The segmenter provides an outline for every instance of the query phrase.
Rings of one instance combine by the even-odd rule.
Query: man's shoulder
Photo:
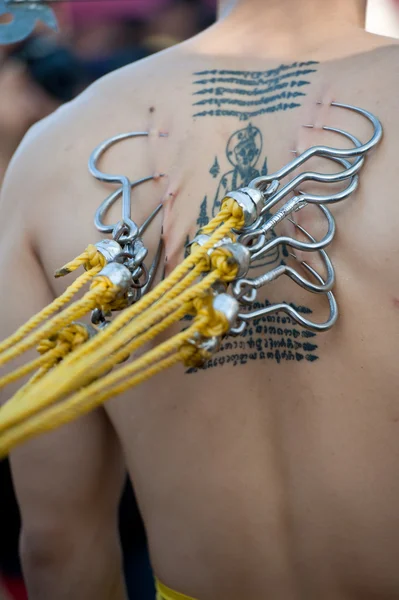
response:
[[[165,85],[174,69],[177,68],[177,52],[171,53],[163,52],[136,62],[111,73],[94,82],[75,99],[61,107],[51,115],[32,127],[25,138],[23,144],[24,148],[34,142],[43,141],[44,149],[48,148],[51,141],[58,143],[60,133],[68,137],[95,134],[102,130],[107,136],[107,130],[111,135],[115,133],[126,114],[133,129],[137,125],[143,127],[142,117],[148,112],[149,105],[159,100],[161,88],[165,93]]]
[[[97,81],[84,91],[74,100],[62,106],[51,115],[33,126],[26,135],[14,156],[7,174],[5,184],[6,191],[11,185],[14,197],[15,189],[21,194],[28,184],[33,194],[37,190],[42,190],[42,181],[48,182],[48,189],[51,189],[51,182],[57,179],[58,185],[81,171],[82,165],[86,165],[94,148],[104,141],[116,135],[130,131],[151,130],[151,107],[165,101],[168,85],[172,93],[174,85],[172,75],[178,64],[179,49],[173,49],[129,65],[110,74]]]

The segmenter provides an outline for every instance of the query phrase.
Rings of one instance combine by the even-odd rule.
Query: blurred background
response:
[[[26,41],[10,46],[0,46],[0,185],[8,164],[23,136],[32,124],[49,114],[61,104],[72,99],[95,80],[116,69],[172,46],[194,35],[213,23],[215,18],[216,0],[75,0],[54,5],[60,25],[59,32],[55,34],[40,26]],[[18,555],[18,541],[20,522],[8,461],[0,461],[0,600],[26,600]],[[127,480],[120,510],[120,527],[129,597],[144,600],[154,600],[155,595],[144,530],[131,485]],[[368,0],[367,29],[375,33],[399,38],[399,0]],[[7,23],[7,17],[0,17],[0,23]]]

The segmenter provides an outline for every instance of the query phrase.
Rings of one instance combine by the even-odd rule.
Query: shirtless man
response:
[[[87,174],[87,159],[96,145],[119,132],[149,129],[152,136],[117,145],[104,159],[102,169],[137,177],[161,171],[168,176],[140,187],[133,198],[135,220],[140,224],[162,198],[164,202],[163,229],[169,266],[181,260],[184,243],[213,212],[223,180],[241,184],[246,172],[273,172],[288,162],[296,152],[321,142],[342,147],[341,137],[319,130],[324,124],[342,128],[367,141],[370,125],[355,114],[330,106],[332,100],[364,107],[379,116],[385,128],[384,142],[367,161],[358,194],[334,208],[339,232],[329,253],[337,270],[336,296],[340,306],[341,319],[330,332],[309,337],[298,327],[277,320],[257,323],[205,370],[187,375],[181,366],[161,375],[79,421],[18,448],[11,458],[23,520],[21,554],[31,600],[118,600],[124,598],[116,520],[116,514],[126,463],[135,486],[146,525],[155,574],[165,585],[198,600],[338,600],[399,598],[399,476],[399,409],[398,388],[399,320],[397,163],[399,70],[399,50],[393,41],[364,33],[365,0],[224,0],[217,24],[188,42],[108,76],[30,132],[10,167],[1,202],[0,271],[1,338],[7,335],[64,289],[65,282],[52,278],[54,271],[99,238],[93,227],[93,214],[109,190]],[[327,312],[325,298],[308,294],[293,283],[280,279],[262,290],[261,300],[293,302],[321,321]],[[278,76],[289,72],[291,90],[302,93],[278,105]],[[298,218],[312,232],[317,231],[319,215],[306,209]],[[147,244],[155,250],[161,229],[157,222],[148,234]]]

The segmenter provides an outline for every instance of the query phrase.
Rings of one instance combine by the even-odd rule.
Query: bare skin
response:
[[[178,47],[111,75],[31,132],[16,155],[8,175],[1,202],[0,269],[1,338],[6,336],[64,288],[65,282],[52,280],[53,271],[99,237],[92,226],[93,213],[109,190],[88,175],[87,160],[95,145],[118,132],[150,129],[150,140],[137,140],[117,146],[103,162],[104,170],[138,177],[157,172],[168,176],[141,187],[133,198],[135,218],[140,224],[162,198],[164,205],[163,224],[169,269],[179,262],[187,235],[193,235],[205,194],[211,206],[221,175],[233,169],[225,154],[231,135],[252,123],[263,135],[262,161],[266,155],[270,173],[284,165],[298,151],[320,142],[340,147],[344,143],[335,135],[301,128],[303,124],[330,125],[346,129],[366,141],[370,127],[358,117],[330,106],[332,100],[362,106],[378,115],[386,129],[383,143],[366,164],[359,193],[335,210],[338,234],[330,253],[337,271],[336,293],[342,315],[334,330],[311,339],[315,360],[277,360],[273,358],[239,360],[187,376],[181,366],[163,374],[76,423],[19,448],[11,458],[24,522],[22,550],[30,597],[35,600],[82,598],[123,599],[115,516],[123,478],[122,447],[146,523],[155,573],[167,585],[200,600],[245,599],[317,600],[388,599],[399,597],[397,558],[399,551],[398,497],[399,415],[397,358],[399,350],[399,285],[397,276],[399,208],[396,199],[398,61],[399,51],[394,42],[361,31],[364,3],[356,0],[323,4],[315,0],[267,2],[244,0],[222,6],[220,22],[208,31]],[[194,73],[214,69],[264,71],[295,62],[318,61],[300,107],[240,121],[235,116],[196,117]],[[324,301],[281,279],[262,292],[261,300],[293,302],[312,309],[314,318],[322,320],[328,312]],[[317,233],[318,213],[305,211],[298,221]],[[161,231],[159,222],[145,240],[154,251]],[[208,172],[217,156],[220,169],[216,177]]]

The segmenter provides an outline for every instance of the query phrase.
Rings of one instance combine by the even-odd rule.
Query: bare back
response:
[[[395,598],[399,596],[399,530],[398,507],[399,413],[397,356],[399,352],[398,210],[395,167],[399,129],[396,111],[399,55],[396,47],[379,48],[335,60],[317,56],[281,61],[217,57],[201,52],[201,41],[195,41],[123,70],[98,84],[31,134],[13,168],[25,174],[8,184],[14,204],[11,226],[24,228],[54,294],[60,293],[65,283],[51,280],[53,271],[99,238],[93,227],[93,214],[109,189],[91,178],[87,171],[87,158],[98,143],[119,132],[150,129],[150,139],[121,143],[102,161],[104,171],[140,177],[157,172],[165,176],[139,187],[133,196],[133,217],[141,223],[161,199],[164,203],[162,224],[169,270],[182,259],[184,243],[217,212],[223,194],[287,163],[296,152],[321,142],[340,148],[346,142],[319,129],[323,124],[342,128],[365,140],[371,135],[367,124],[355,115],[330,107],[332,99],[366,108],[380,117],[385,129],[384,141],[363,169],[360,191],[335,209],[338,233],[330,254],[337,271],[336,294],[340,309],[340,321],[328,334],[310,334],[282,314],[256,320],[242,337],[225,340],[223,348],[203,370],[189,374],[179,366],[105,406],[122,444],[146,523],[155,572],[166,584],[202,600],[256,598],[306,599]],[[325,299],[313,296],[282,278],[261,291],[259,303],[287,301],[321,322],[329,311]],[[311,232],[318,233],[318,213],[307,209],[298,218]],[[264,270],[289,259],[282,247],[265,258]],[[154,250],[162,228],[159,220],[147,237]],[[27,314],[6,325],[12,330]]]

